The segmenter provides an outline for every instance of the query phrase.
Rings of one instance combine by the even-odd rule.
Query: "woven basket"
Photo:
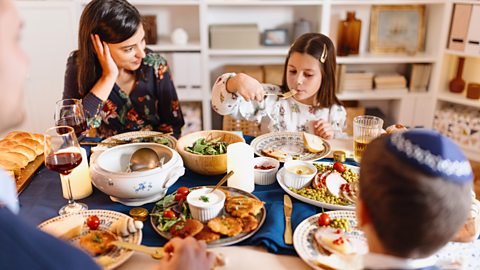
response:
[[[254,121],[243,120],[236,119],[228,115],[223,117],[223,130],[230,131],[241,131],[244,135],[253,136],[255,137],[261,135],[262,133],[260,128],[260,124]]]

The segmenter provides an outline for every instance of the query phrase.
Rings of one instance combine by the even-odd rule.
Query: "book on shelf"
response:
[[[375,89],[377,90],[392,89],[405,89],[407,84],[405,77],[402,75],[398,74],[394,73],[396,74],[380,74],[375,76],[374,79]]]
[[[342,73],[341,84],[341,91],[355,91],[372,90],[373,88],[373,73],[371,72],[360,71],[357,71],[353,72],[347,72],[343,74]]]
[[[431,64],[411,64],[409,67],[409,88],[410,92],[426,92],[428,88],[432,66]]]

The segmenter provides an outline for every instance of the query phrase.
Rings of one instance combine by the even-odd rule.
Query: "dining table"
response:
[[[208,250],[224,254],[227,264],[217,269],[311,269],[297,254],[293,246],[285,244],[283,239],[285,224],[283,204],[284,191],[276,181],[270,185],[256,185],[252,194],[265,202],[266,218],[264,223],[255,234],[239,243],[229,246],[216,247]],[[32,224],[36,226],[48,219],[58,216],[58,209],[67,202],[62,193],[60,177],[57,173],[41,166],[33,176],[30,183],[19,196],[20,209],[20,216]],[[129,211],[132,207],[111,200],[109,196],[94,187],[91,195],[86,198],[78,200],[88,205],[89,209],[100,209],[117,211],[128,215]],[[224,175],[208,176],[195,173],[186,168],[185,174],[177,180],[177,182],[168,189],[168,195],[181,186],[193,187],[208,185],[215,185]],[[292,224],[293,231],[299,223],[310,216],[325,210],[292,198],[293,203]],[[133,269],[155,269],[159,262],[148,255],[135,252],[131,258],[116,269],[122,270]],[[167,241],[155,231],[149,218],[144,222],[142,244],[149,246],[163,246]],[[351,154],[353,146],[352,139],[333,139],[328,141],[332,150],[343,150]],[[155,203],[149,203],[141,206],[151,212]],[[331,153],[321,161],[332,161]],[[244,136],[247,143],[251,142],[254,137]],[[89,154],[91,147],[83,146]]]

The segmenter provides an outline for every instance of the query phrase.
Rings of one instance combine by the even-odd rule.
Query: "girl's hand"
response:
[[[227,91],[238,94],[244,98],[247,101],[255,100],[261,102],[264,98],[265,92],[263,88],[262,84],[252,77],[243,73],[240,73],[235,76],[230,78],[227,82]]]
[[[105,42],[101,41],[100,37],[96,34],[90,36],[99,61],[102,68],[102,77],[108,77],[112,78],[116,80],[117,77],[119,72],[116,64],[111,56],[108,44]]]
[[[320,120],[314,121],[313,126],[314,130],[314,134],[321,137],[325,139],[331,139],[333,138],[335,133],[332,125],[329,123],[321,119]]]

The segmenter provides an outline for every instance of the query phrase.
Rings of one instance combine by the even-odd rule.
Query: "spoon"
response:
[[[207,193],[212,193],[219,187],[229,179],[234,173],[234,171],[230,171],[229,173],[224,176],[210,192]]]
[[[133,153],[130,159],[129,167],[131,171],[143,171],[153,169],[155,168],[163,165],[163,163],[159,158],[157,152],[149,148],[140,148]]]

